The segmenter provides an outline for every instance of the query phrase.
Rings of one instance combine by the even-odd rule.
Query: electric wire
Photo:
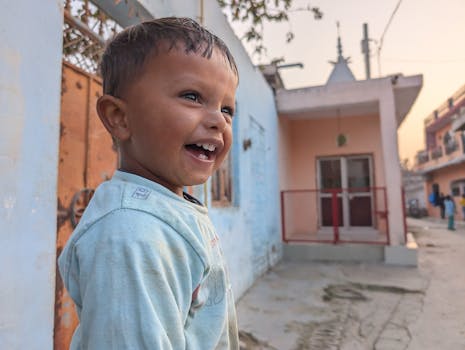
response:
[[[381,75],[381,67],[380,58],[383,41],[387,31],[391,24],[393,19],[399,8],[402,1],[403,0],[399,0],[390,17],[380,38],[379,42],[378,51],[378,72],[380,77]]]

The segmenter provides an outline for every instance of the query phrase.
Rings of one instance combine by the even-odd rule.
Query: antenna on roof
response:
[[[363,27],[363,38],[361,42],[362,50],[363,55],[364,53],[365,63],[366,79],[371,79],[370,60],[370,48],[369,43],[368,28],[368,24],[364,22]]]

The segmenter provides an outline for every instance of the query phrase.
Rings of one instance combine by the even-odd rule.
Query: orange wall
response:
[[[438,218],[440,217],[440,211],[439,207],[435,207],[431,205],[428,201],[428,196],[432,191],[432,184],[435,183],[439,184],[439,191],[446,195],[451,194],[451,190],[450,186],[451,182],[455,180],[462,179],[465,177],[465,163],[461,163],[461,164],[449,166],[431,173],[426,183],[425,190],[425,196],[427,204],[428,214],[431,216]],[[459,202],[460,197],[453,197],[457,210],[456,218],[461,219],[462,217]]]
[[[380,125],[379,116],[364,116],[362,117],[345,117],[340,119],[339,124],[337,118],[332,118],[304,120],[286,120],[281,122],[280,133],[280,158],[281,186],[281,190],[298,189],[312,189],[317,188],[316,165],[317,157],[343,155],[371,154],[373,158],[374,186],[385,186],[383,158],[382,153]],[[336,139],[339,132],[343,132],[347,138],[347,144],[341,147],[337,146]]]

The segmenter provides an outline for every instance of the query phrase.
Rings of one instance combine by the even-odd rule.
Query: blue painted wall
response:
[[[233,288],[238,298],[252,285],[253,281],[281,258],[281,243],[277,148],[277,137],[278,120],[273,93],[260,71],[252,63],[242,44],[232,31],[224,16],[220,14],[219,6],[214,2],[205,8],[205,25],[223,39],[232,51],[239,69],[240,81],[237,93],[237,113],[234,128],[234,143],[232,152],[233,180],[233,192],[236,197],[235,206],[228,208],[211,208],[210,213],[222,239],[224,250],[229,267]],[[244,151],[243,140],[251,140],[251,147]]]
[[[39,1],[17,0],[13,1],[2,1],[0,16],[0,230],[0,349],[17,350],[24,349],[37,350],[52,349],[54,310],[56,218],[56,189],[58,153],[62,30],[63,16],[60,1]]]
[[[256,279],[279,259],[281,249],[279,211],[279,198],[277,168],[277,134],[277,117],[272,93],[261,77],[260,73],[239,63],[241,80],[237,95],[238,104],[235,129],[235,140],[232,151],[233,183],[234,206],[230,208],[210,208],[211,216],[221,236],[226,257],[229,265],[233,287],[237,296],[241,295]],[[243,146],[244,140],[251,140],[251,146],[245,150]]]
[[[254,281],[280,258],[281,250],[278,184],[276,164],[276,129],[273,103],[266,108],[267,95],[254,94],[244,89],[245,96],[239,96],[244,108],[239,108],[237,119],[238,129],[235,135],[237,141],[232,149],[234,174],[233,181],[233,194],[238,197],[234,207],[228,208],[210,208],[211,216],[222,238],[223,245],[231,273],[231,280],[237,296],[241,295]],[[251,139],[251,146],[245,151],[242,145],[244,139]],[[256,109],[254,105],[260,102],[264,103]]]

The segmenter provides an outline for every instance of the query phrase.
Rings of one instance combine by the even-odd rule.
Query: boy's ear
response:
[[[97,101],[97,112],[100,119],[108,131],[112,136],[118,140],[123,141],[127,140],[131,136],[130,130],[128,126],[126,111],[126,105],[124,101],[120,99],[110,95],[102,95]]]

